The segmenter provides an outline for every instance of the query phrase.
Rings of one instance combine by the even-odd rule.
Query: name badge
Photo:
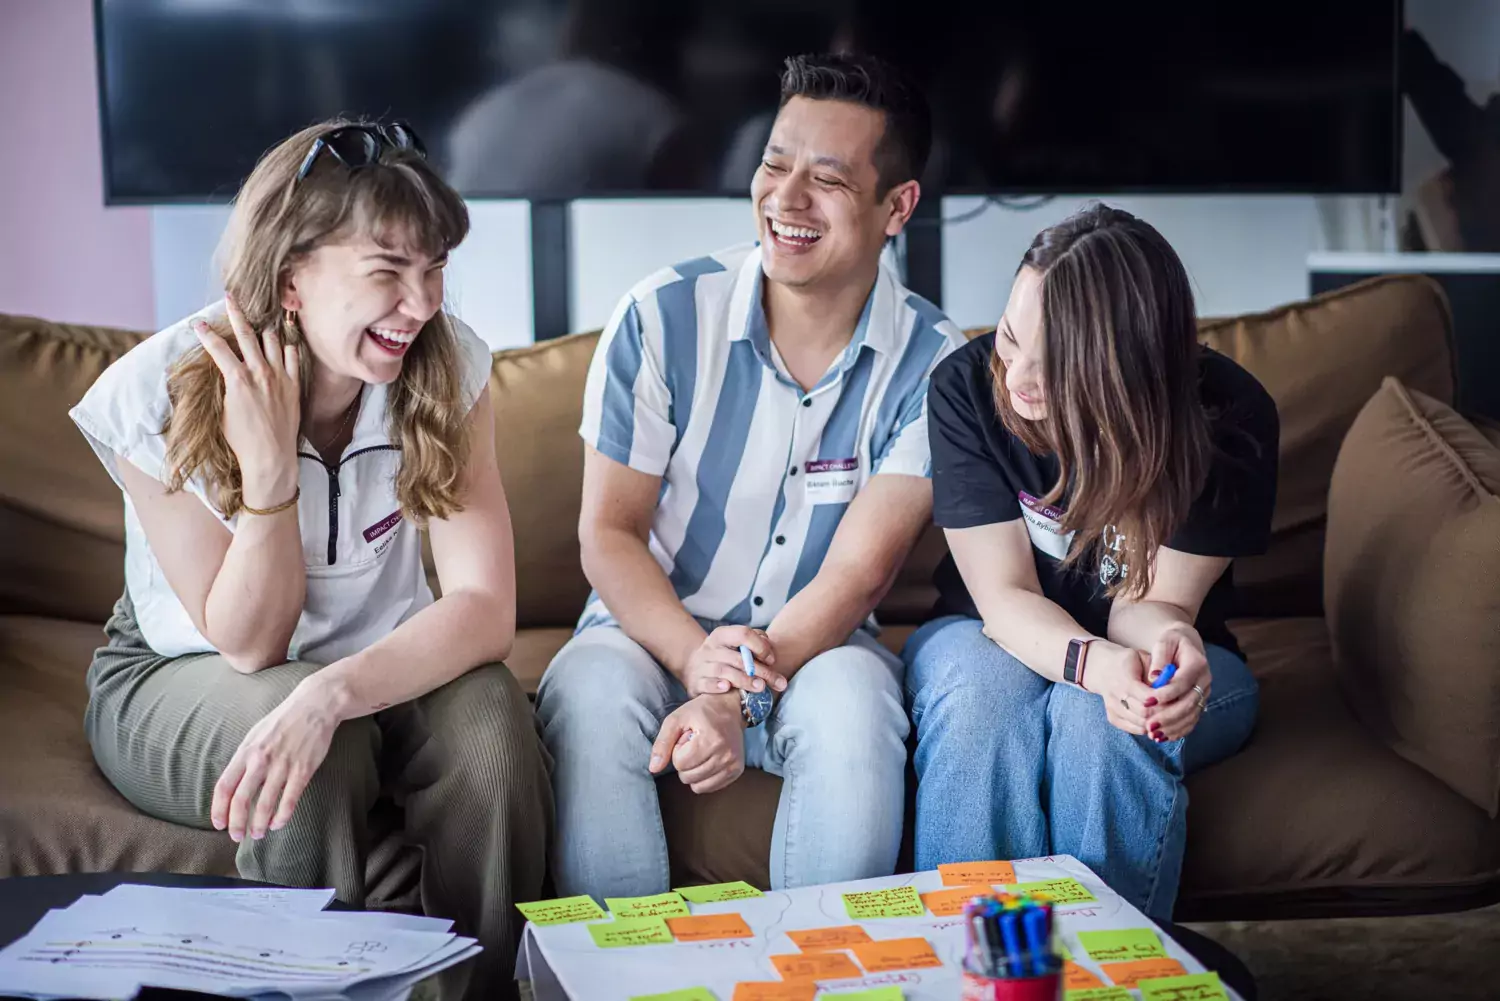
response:
[[[804,469],[805,473],[804,488],[806,501],[813,505],[851,502],[856,495],[858,486],[858,458],[845,459],[817,460],[806,463]]]
[[[1055,559],[1061,560],[1066,556],[1075,533],[1063,531],[1060,521],[1064,514],[1062,509],[1047,504],[1022,490],[1018,495],[1027,530],[1034,547]]]

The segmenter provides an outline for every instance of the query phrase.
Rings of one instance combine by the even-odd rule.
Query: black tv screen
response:
[[[935,146],[924,183],[941,193],[1160,192],[1389,192],[1399,189],[1398,43],[1400,0],[1254,0],[1090,4],[867,0],[95,0],[107,196],[112,203],[215,200],[231,197],[264,149],[301,127],[333,115],[398,117],[411,122],[455,185],[470,196],[554,198],[664,194],[741,195],[747,190],[778,103],[778,74],[785,55],[854,48],[900,63],[926,88],[934,111]]]

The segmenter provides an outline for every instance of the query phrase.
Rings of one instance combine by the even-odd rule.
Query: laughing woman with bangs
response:
[[[1274,403],[1258,382],[1230,359],[1199,345],[1190,280],[1175,252],[1154,228],[1124,211],[1096,205],[1039,234],[1023,259],[996,333],[973,341],[938,366],[928,396],[936,519],[952,551],[938,572],[942,616],[915,633],[906,648],[908,706],[917,732],[917,869],[948,862],[1071,854],[1093,868],[1116,891],[1156,920],[1170,919],[1182,865],[1187,801],[1184,776],[1236,753],[1252,732],[1258,689],[1226,624],[1233,603],[1232,559],[1265,551],[1275,494],[1279,427]]]
[[[541,892],[552,812],[547,766],[526,697],[503,663],[516,635],[512,527],[495,457],[489,350],[470,328],[443,312],[443,264],[469,228],[464,202],[426,163],[420,143],[406,126],[333,121],[299,132],[264,155],[238,196],[225,240],[225,300],[156,334],[109,367],[71,413],[125,495],[126,588],[88,673],[87,732],[103,774],[138,808],[165,821],[228,832],[243,877],[305,887],[332,886],[347,904],[365,905],[371,807],[386,793],[401,806],[404,841],[420,848],[422,906],[484,945],[478,960],[445,974],[443,997],[507,995],[519,925],[513,903]],[[443,596],[434,600],[422,569],[421,529],[428,533]]]

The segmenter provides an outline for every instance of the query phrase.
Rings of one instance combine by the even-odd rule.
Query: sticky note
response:
[[[846,909],[850,917],[855,920],[898,917],[920,917],[924,915],[923,905],[915,888],[910,885],[882,890],[843,894]]]
[[[858,925],[843,926],[793,931],[787,932],[788,937],[803,953],[836,950],[871,941],[867,932]]]
[[[607,915],[590,896],[582,895],[572,897],[526,903],[519,903],[515,905],[530,922],[539,926],[549,926],[605,919]]]
[[[1165,957],[1167,954],[1159,937],[1152,929],[1140,929],[1097,931],[1080,931],[1078,935],[1079,943],[1092,959],[1102,964]]]
[[[627,898],[606,898],[606,904],[610,911],[616,918],[637,917],[657,917],[688,916],[690,912],[685,901],[673,891],[654,896]]]
[[[714,995],[705,988],[698,987],[689,989],[645,996],[637,996],[630,999],[630,1001],[717,1001]]]
[[[1217,973],[1208,973],[1142,980],[1138,985],[1143,1001],[1227,1001],[1227,997]]]
[[[1133,996],[1128,989],[1121,987],[1101,987],[1079,990],[1065,990],[1064,1001],[1134,1001]]]
[[[962,915],[965,904],[975,896],[990,895],[1005,899],[1008,895],[995,893],[987,884],[977,886],[966,886],[955,889],[928,892],[920,896],[921,902],[934,916],[947,917]]]
[[[663,919],[658,917],[642,917],[638,918],[618,918],[614,921],[597,923],[587,926],[596,945],[601,948],[612,948],[659,944],[669,944],[673,942],[672,934]]]
[[[905,1001],[900,987],[889,986],[868,990],[849,992],[827,993],[822,996],[831,1000],[844,1001]]]
[[[820,952],[777,955],[770,956],[770,960],[784,980],[820,980],[854,978],[862,976],[862,972],[847,955],[841,952]]]
[[[868,974],[943,966],[941,961],[925,938],[915,937],[901,939],[876,941],[851,947],[853,953]]]
[[[764,897],[763,892],[746,882],[734,882],[692,887],[680,888],[674,891],[690,903],[702,904]]]
[[[1062,878],[1052,880],[1006,885],[1006,891],[1015,894],[1027,894],[1044,896],[1055,904],[1061,905],[1097,902],[1097,898],[1085,887],[1074,878]]]
[[[1106,986],[1098,976],[1088,969],[1070,961],[1065,961],[1063,965],[1063,973],[1064,987],[1068,991],[1091,988],[1101,988]]]
[[[1186,975],[1187,971],[1177,960],[1162,958],[1116,963],[1102,964],[1102,971],[1117,986],[1135,988],[1141,980],[1177,977]]]
[[[813,1001],[818,988],[814,981],[804,980],[802,981],[782,981],[742,982],[735,985],[732,1001]]]
[[[956,887],[978,884],[1015,884],[1017,881],[1013,866],[1009,861],[978,862],[942,864],[938,866],[944,886]]]
[[[666,922],[674,937],[680,942],[690,942],[754,937],[753,933],[740,914],[732,913],[669,918]]]

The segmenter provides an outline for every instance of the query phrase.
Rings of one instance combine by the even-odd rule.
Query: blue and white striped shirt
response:
[[[649,545],[687,610],[699,619],[763,627],[816,575],[849,502],[874,474],[930,475],[925,390],[937,363],[966,340],[960,330],[930,303],[905,289],[883,264],[849,345],[814,388],[805,392],[789,375],[770,339],[763,303],[759,246],[749,244],[662,270],[636,286],[618,306],[591,360],[580,435],[601,453],[638,471],[664,478]],[[580,618],[579,629],[614,621],[596,594]]]

